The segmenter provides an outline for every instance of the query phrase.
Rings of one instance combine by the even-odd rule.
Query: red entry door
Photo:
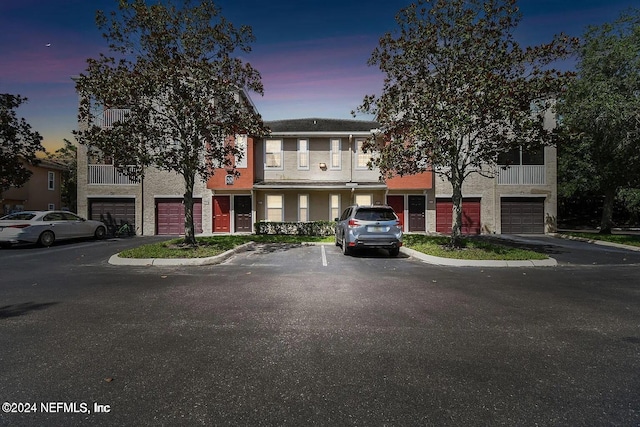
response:
[[[230,232],[230,196],[214,196],[213,201],[213,232]]]
[[[398,217],[400,221],[401,229],[404,230],[404,195],[387,195],[387,204],[392,207]]]

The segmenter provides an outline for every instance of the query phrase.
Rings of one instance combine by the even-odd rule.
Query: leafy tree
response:
[[[197,176],[205,181],[212,175],[214,166],[230,165],[230,158],[241,154],[230,144],[224,144],[227,137],[242,133],[261,135],[264,131],[262,120],[238,94],[245,89],[263,94],[260,74],[249,64],[234,56],[236,51],[249,52],[254,37],[250,27],[236,27],[226,20],[212,0],[185,0],[176,5],[171,0],[149,6],[142,0],[119,0],[119,10],[108,15],[98,10],[96,21],[115,56],[100,55],[97,59],[88,59],[88,70],[77,79],[77,89],[81,97],[80,120],[91,125],[75,134],[79,142],[98,149],[119,167],[134,165],[139,167],[122,170],[139,179],[147,167],[152,166],[162,170],[176,172],[184,178],[185,244],[196,244],[193,219],[193,191]],[[125,118],[108,127],[99,126],[96,120],[103,110],[110,107],[130,109]]]
[[[522,17],[514,0],[419,0],[397,13],[396,19],[399,29],[394,33],[384,34],[369,60],[369,65],[376,65],[386,75],[381,96],[367,95],[358,111],[375,114],[386,142],[371,163],[388,176],[421,173],[431,168],[452,184],[453,218],[451,244],[458,247],[461,236],[462,214],[461,208],[463,183],[472,173],[494,176],[497,155],[517,146],[538,146],[554,142],[551,130],[544,126],[544,113],[552,106],[552,99],[572,75],[568,72],[560,72],[550,67],[555,61],[568,55],[576,41],[563,36],[556,36],[550,43],[524,49],[514,39],[514,30]],[[376,149],[372,139],[368,148]]]
[[[61,195],[63,204],[69,208],[70,210],[75,212],[77,208],[77,147],[69,141],[65,139],[64,142],[65,145],[57,150],[53,153],[47,153],[46,158],[59,164],[64,166],[61,178]]]
[[[0,94],[0,194],[11,187],[20,187],[28,181],[32,173],[24,165],[24,163],[37,164],[37,152],[43,152],[45,148],[41,145],[42,137],[36,132],[31,130],[31,126],[22,118],[18,119],[15,110],[28,99],[18,95]]]
[[[615,22],[588,28],[579,49],[578,78],[571,84],[558,105],[563,133],[568,136],[567,142],[561,146],[559,161],[562,183],[560,187],[561,195],[568,196],[585,192],[592,192],[603,196],[603,204],[600,233],[611,233],[614,202],[621,189],[640,186],[640,9],[622,14]]]

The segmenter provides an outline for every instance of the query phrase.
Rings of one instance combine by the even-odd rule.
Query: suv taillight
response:
[[[351,227],[356,227],[360,225],[360,224],[357,220],[353,219],[350,219],[348,223],[348,226]]]

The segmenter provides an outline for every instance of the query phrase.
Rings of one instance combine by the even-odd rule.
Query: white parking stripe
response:
[[[326,256],[325,247],[324,245],[321,245],[321,249],[322,261],[323,266],[327,266],[327,260]]]

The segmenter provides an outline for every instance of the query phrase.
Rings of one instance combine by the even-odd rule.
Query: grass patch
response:
[[[125,258],[204,258],[218,255],[250,241],[262,243],[286,243],[299,244],[311,242],[334,242],[333,236],[326,237],[304,236],[280,235],[227,235],[223,236],[219,236],[197,237],[197,246],[189,246],[183,244],[184,238],[178,238],[163,242],[145,245],[120,252],[119,256]]]
[[[324,243],[334,243],[334,236],[322,237],[287,235],[223,235],[197,238],[198,245],[194,247],[182,245],[183,239],[179,238],[157,243],[145,245],[127,250],[120,253],[121,258],[199,258],[215,256],[248,242],[302,244],[311,242]],[[448,247],[449,236],[431,236],[415,234],[406,234],[404,238],[404,246],[434,256],[448,258],[474,260],[517,260],[546,259],[547,255],[533,251],[494,242],[481,236],[468,237],[463,240],[464,247],[460,249],[452,249]]]
[[[574,232],[564,232],[563,235],[585,239],[592,240],[604,241],[609,242],[640,247],[640,236],[635,235],[617,234],[600,234],[596,233]]]
[[[480,236],[474,237],[468,237],[463,239],[463,247],[460,249],[453,249],[448,246],[450,239],[448,236],[430,236],[414,234],[409,234],[404,236],[404,245],[408,248],[433,256],[446,258],[472,260],[542,260],[548,258],[545,254],[522,248],[496,243]]]

